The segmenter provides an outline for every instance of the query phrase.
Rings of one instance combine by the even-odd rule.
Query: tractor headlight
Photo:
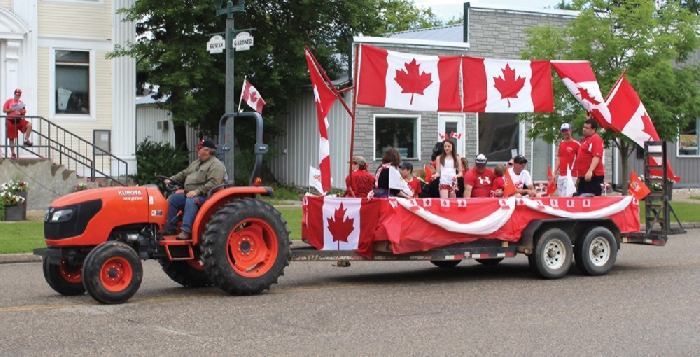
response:
[[[47,212],[47,216],[49,216],[47,221],[54,222],[62,222],[70,220],[72,218],[74,210],[72,209],[59,209],[61,210],[56,210],[52,212]]]

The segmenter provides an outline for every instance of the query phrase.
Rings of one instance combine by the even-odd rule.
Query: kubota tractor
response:
[[[255,198],[259,195],[272,195],[272,188],[258,186],[262,157],[269,149],[262,141],[262,117],[256,113],[237,113],[221,116],[218,157],[224,158],[228,150],[224,145],[224,131],[227,120],[253,117],[256,121],[255,165],[249,186],[237,187],[230,183],[225,183],[213,189],[209,197],[201,206],[192,227],[191,240],[183,241],[162,234],[168,212],[167,199],[156,185],[125,187],[111,187],[77,192],[54,200],[46,213],[44,229],[46,248],[36,250],[35,254],[43,256],[43,274],[51,288],[62,295],[80,295],[87,291],[97,301],[108,304],[123,303],[133,296],[140,287],[143,273],[141,260],[158,259],[163,270],[172,280],[186,287],[198,287],[214,285],[233,295],[257,294],[275,284],[290,260],[289,232],[285,221],[277,210],[269,204]],[[177,189],[176,185],[166,185],[166,193]]]

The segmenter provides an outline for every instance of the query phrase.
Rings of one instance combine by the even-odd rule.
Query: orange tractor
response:
[[[289,233],[285,220],[273,206],[255,197],[259,195],[272,196],[272,188],[258,186],[262,157],[269,149],[262,141],[262,117],[257,113],[237,113],[223,115],[220,121],[219,157],[224,156],[223,134],[227,120],[252,117],[256,120],[255,166],[248,187],[237,187],[230,183],[225,183],[213,189],[209,197],[200,207],[192,228],[192,240],[176,240],[176,235],[163,235],[168,209],[167,199],[156,185],[104,188],[77,192],[54,200],[46,213],[44,228],[46,247],[33,252],[43,257],[43,273],[50,288],[63,295],[81,295],[86,291],[97,301],[108,304],[123,303],[132,297],[140,287],[143,275],[142,260],[158,259],[163,270],[172,280],[186,287],[217,286],[229,294],[238,295],[258,294],[275,283],[291,259]],[[176,191],[176,185],[166,185],[166,193]]]

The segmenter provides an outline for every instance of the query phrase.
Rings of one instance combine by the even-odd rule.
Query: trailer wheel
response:
[[[500,263],[504,258],[498,258],[494,259],[475,259],[475,261],[483,265],[488,266],[494,266]]]
[[[165,274],[173,281],[183,286],[192,288],[205,287],[213,285],[206,273],[200,260],[176,261],[171,261],[167,259],[160,259],[159,262]]]
[[[556,279],[565,275],[568,271],[571,265],[572,259],[572,245],[570,239],[566,233],[559,229],[553,228],[546,231],[538,238],[533,255],[531,264],[534,264],[535,272],[542,277],[548,279]]]
[[[281,276],[291,257],[289,231],[285,221],[274,207],[260,200],[245,198],[227,204],[212,215],[211,221],[207,224],[202,240],[204,268],[211,281],[223,290],[232,295],[246,295],[257,294],[270,287]]]
[[[462,261],[460,260],[447,260],[445,261],[431,261],[432,264],[439,268],[449,269],[450,268],[454,268]]]
[[[87,256],[84,263],[83,274],[84,285],[89,294],[98,302],[106,304],[116,304],[125,302],[133,296],[139,288],[142,280],[143,272],[141,261],[135,251],[129,246],[121,242],[113,241],[108,241],[94,248]]]
[[[617,252],[617,243],[615,237],[611,231],[604,227],[601,226],[590,229],[579,241],[574,248],[574,255],[576,266],[583,272],[588,275],[595,276],[607,274],[612,268],[616,260]]]
[[[67,258],[63,257],[59,259],[52,259],[48,257],[43,257],[43,273],[46,281],[51,288],[58,293],[65,296],[73,296],[85,294],[85,288],[82,281],[82,264],[70,264]]]

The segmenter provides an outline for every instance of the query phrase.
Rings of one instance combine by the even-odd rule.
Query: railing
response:
[[[7,116],[0,116],[5,124],[5,139],[0,147],[5,157],[10,157],[10,148],[14,147],[16,153],[25,152],[36,157],[50,159],[69,170],[75,171],[78,175],[89,178],[93,183],[97,180],[105,180],[107,185],[128,185],[128,163],[64,128],[40,116],[26,116],[25,118],[33,124],[32,133],[30,137],[33,142],[31,147],[23,146],[24,134],[18,133],[18,145],[11,143],[7,137]]]

